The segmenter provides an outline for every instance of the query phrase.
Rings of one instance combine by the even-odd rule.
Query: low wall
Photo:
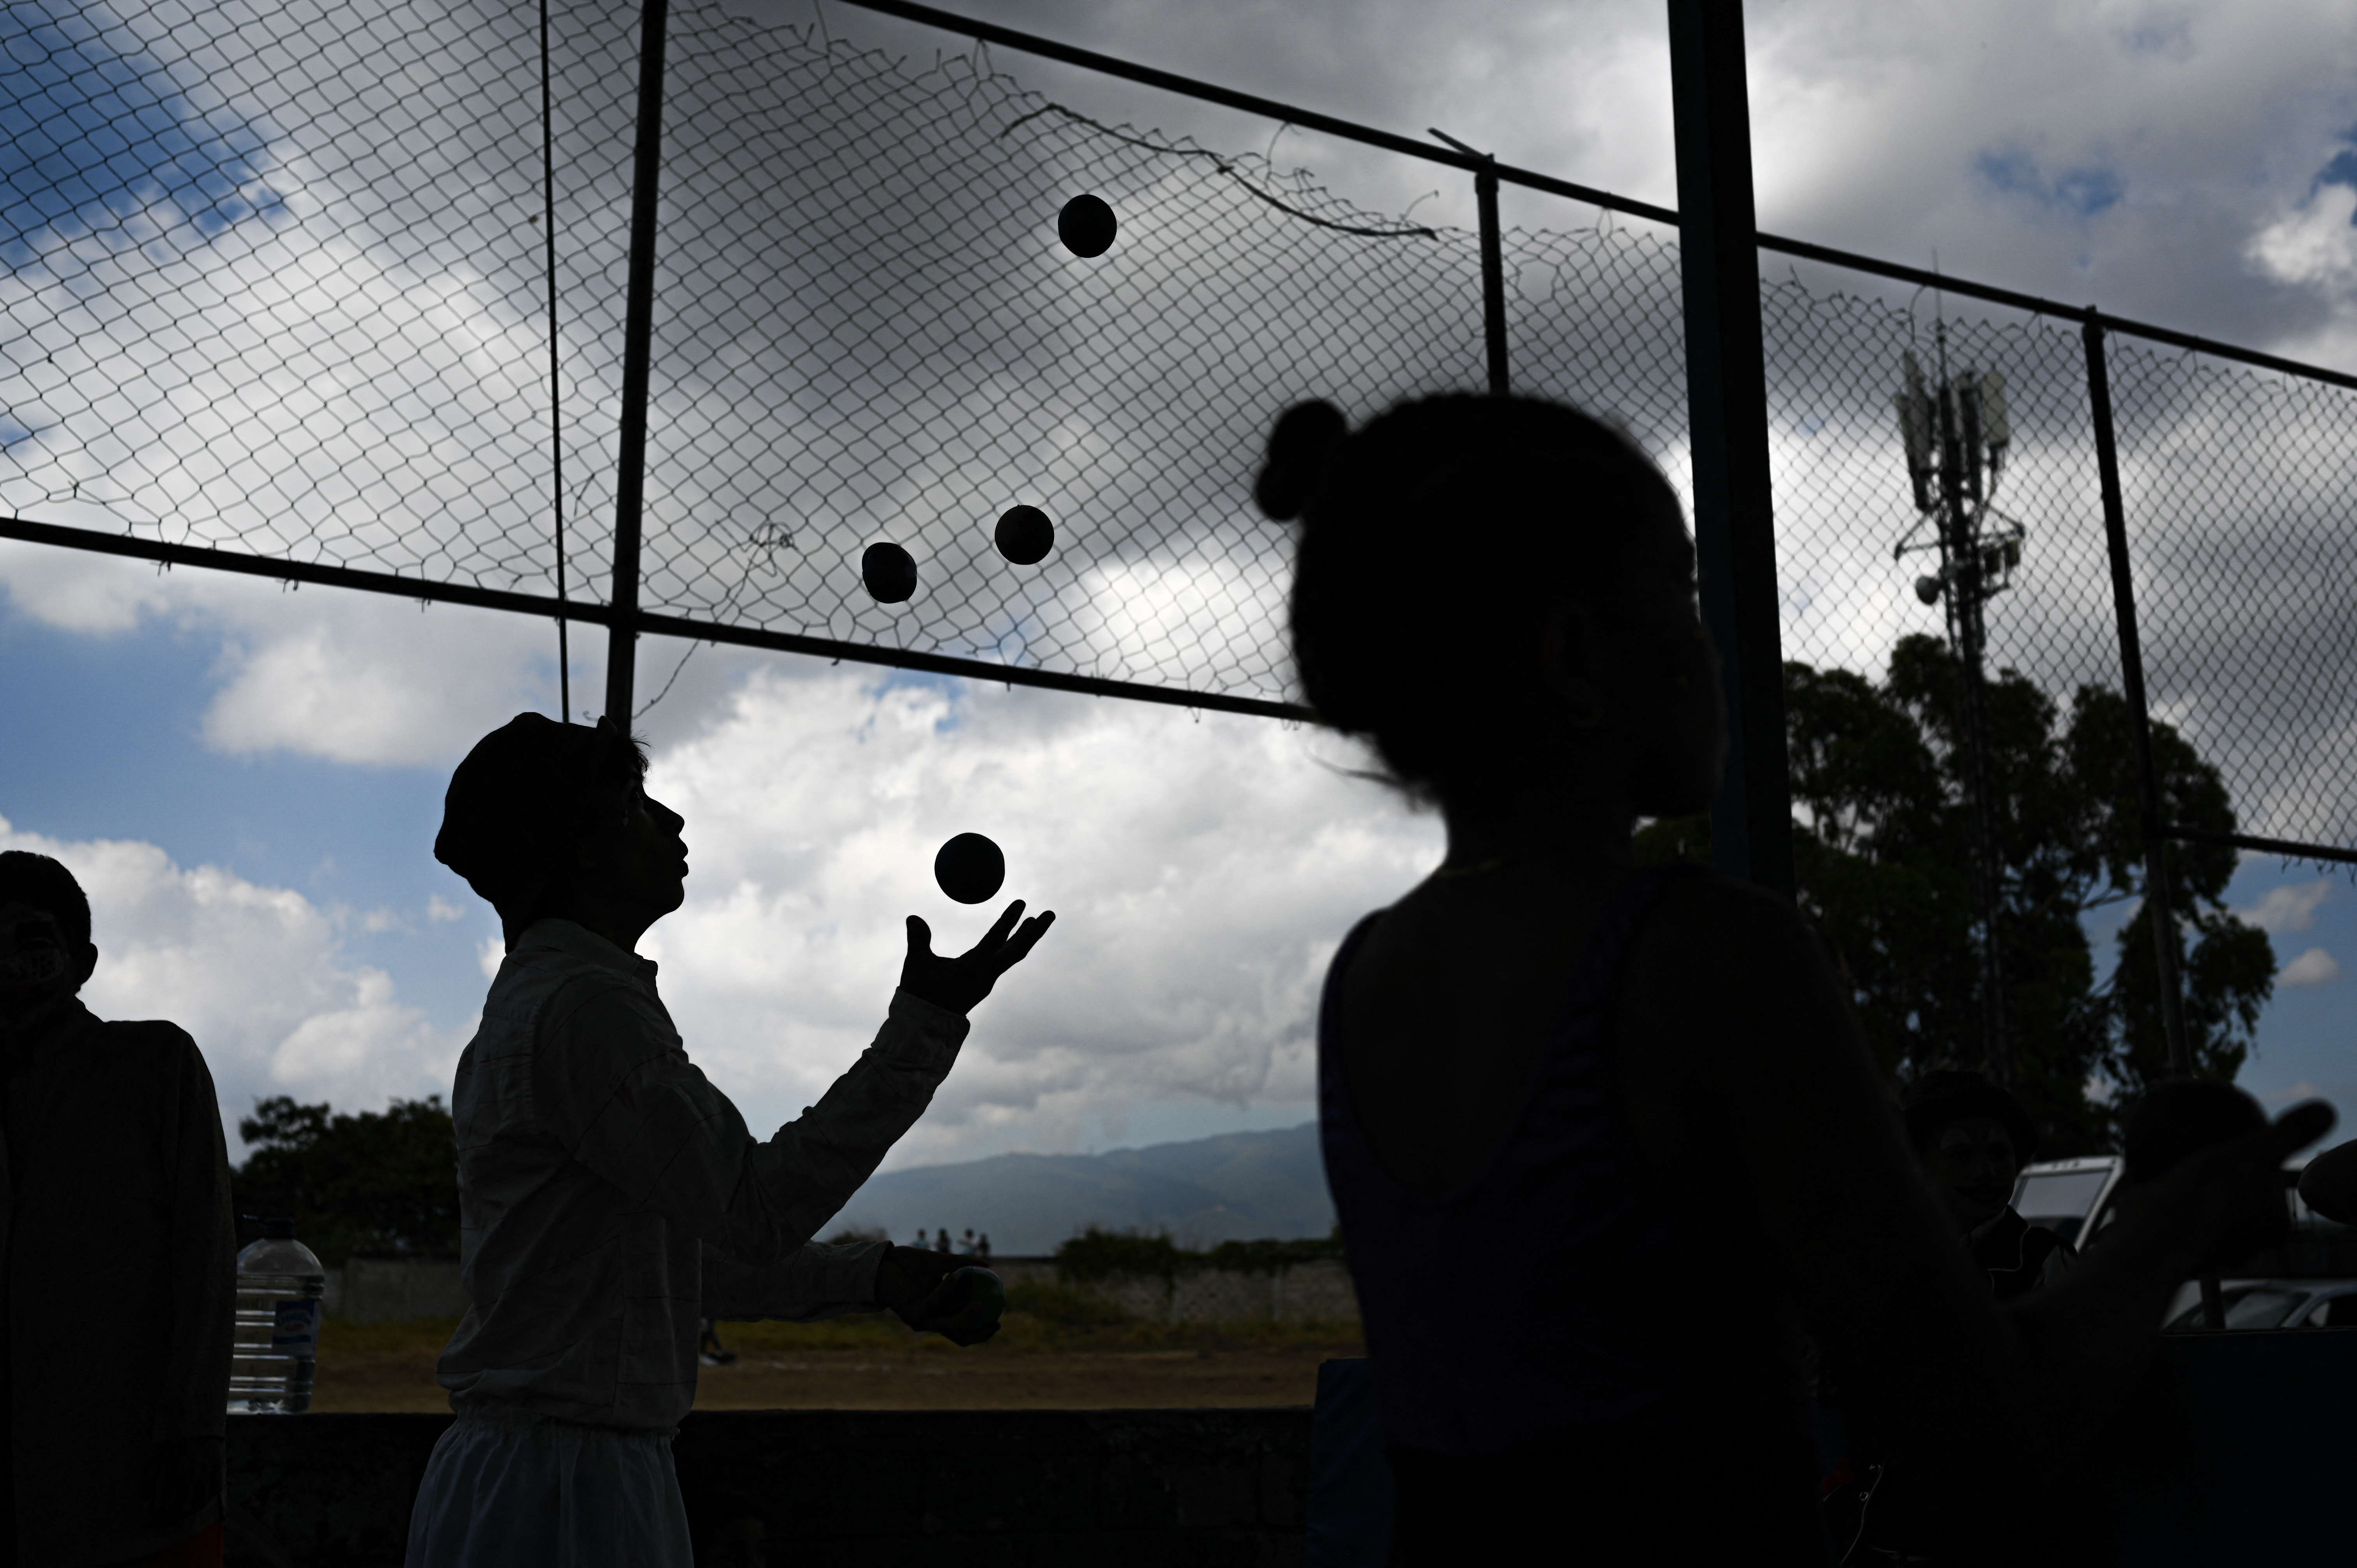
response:
[[[687,1416],[673,1450],[684,1492],[747,1494],[765,1505],[791,1550],[771,1557],[802,1568],[873,1568],[876,1563],[953,1561],[962,1567],[1178,1568],[1213,1563],[1246,1568],[1297,1568],[1302,1553],[1312,1414],[1302,1407],[1153,1411],[697,1412]],[[270,1533],[294,1568],[393,1568],[402,1561],[411,1505],[432,1446],[452,1418],[421,1413],[231,1417],[228,1429],[232,1516],[253,1519]],[[268,1564],[272,1557],[231,1528],[227,1551],[231,1564]]]
[[[458,1317],[471,1305],[456,1261],[353,1258],[339,1268],[328,1268],[322,1307],[327,1314],[362,1323],[402,1319]]]
[[[1258,1273],[1203,1268],[1165,1278],[1156,1275],[1125,1275],[1074,1286],[1113,1302],[1144,1321],[1160,1323],[1273,1321],[1359,1322],[1360,1316],[1353,1282],[1340,1260],[1322,1259]],[[1060,1283],[1052,1258],[997,1258],[990,1265],[1010,1286],[1019,1282]]]
[[[1147,1322],[1318,1321],[1356,1323],[1360,1316],[1352,1282],[1341,1262],[1329,1259],[1293,1264],[1265,1273],[1203,1268],[1165,1279],[1156,1275],[1123,1276],[1076,1287],[1104,1297]],[[358,1322],[460,1316],[470,1305],[455,1262],[352,1259],[340,1269],[329,1269],[324,1305],[328,1314]],[[1010,1285],[1023,1283],[1059,1283],[1054,1260],[1042,1257],[1003,1257],[989,1264]]]

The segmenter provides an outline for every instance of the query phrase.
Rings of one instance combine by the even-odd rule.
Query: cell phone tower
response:
[[[1998,371],[1948,372],[1944,322],[1936,330],[1937,389],[1929,389],[1913,349],[1902,356],[1902,387],[1894,398],[1905,449],[1917,521],[1895,547],[1894,558],[1936,551],[1938,572],[1915,577],[1913,591],[1921,604],[1943,606],[1948,640],[1959,664],[1961,736],[1975,827],[1976,883],[1982,914],[1986,1071],[2010,1089],[2013,1072],[2006,1023],[1999,917],[2003,888],[1985,716],[1986,610],[1990,598],[2008,588],[2020,564],[2025,529],[1993,505],[2011,439],[2004,377]]]

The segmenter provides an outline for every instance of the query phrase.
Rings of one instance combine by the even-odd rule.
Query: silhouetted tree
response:
[[[304,1105],[286,1096],[256,1101],[254,1114],[239,1122],[239,1133],[251,1147],[245,1162],[232,1173],[239,1214],[292,1215],[299,1237],[331,1267],[352,1256],[456,1256],[458,1246],[458,1207],[454,1122],[438,1095],[421,1101],[393,1100],[386,1112],[332,1113],[328,1104]]]
[[[1785,679],[1799,900],[1854,998],[1869,1041],[1885,1068],[1901,1079],[1935,1068],[1980,1065],[1985,1043],[1975,825],[1962,747],[1958,664],[1942,639],[1910,635],[1896,646],[1887,680],[1788,663]],[[2137,816],[2136,762],[2126,701],[2104,687],[2081,686],[2066,712],[2029,680],[2007,669],[1986,684],[1984,708],[1997,851],[2006,1015],[2017,1089],[2043,1132],[2045,1157],[2107,1148],[2113,1133],[2111,1107],[2091,1088],[2132,1092],[2167,1075]],[[2171,888],[2180,926],[2185,1018],[2198,1072],[2231,1079],[2247,1056],[2251,1031],[2271,991],[2276,961],[2266,934],[2238,920],[2222,903],[2237,852],[2179,843],[2170,847]],[[2222,778],[2171,726],[2155,722],[2153,739],[2166,815],[2176,824],[2231,832],[2235,820]],[[1652,823],[1640,837],[1641,859],[1708,858],[1706,821]],[[2100,984],[2083,917],[2133,899],[2140,905],[2117,935],[2118,961]]]

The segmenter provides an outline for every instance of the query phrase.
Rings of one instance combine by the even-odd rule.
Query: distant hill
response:
[[[1045,1254],[1085,1226],[1168,1231],[1183,1243],[1200,1246],[1235,1239],[1324,1237],[1336,1224],[1318,1152],[1316,1123],[1286,1131],[1245,1133],[1083,1155],[1005,1155],[971,1162],[900,1170],[875,1176],[856,1194],[826,1232],[850,1226],[882,1228],[897,1241],[909,1242],[919,1228],[985,1230],[1000,1254]]]

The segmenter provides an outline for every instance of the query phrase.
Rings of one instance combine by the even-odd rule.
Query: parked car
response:
[[[2222,1282],[2221,1294],[2225,1312],[2225,1326],[2231,1330],[2357,1326],[2357,1280],[2254,1280]],[[2182,1287],[2171,1316],[2164,1321],[2164,1332],[2201,1331],[2211,1327],[2195,1286]]]
[[[2229,1329],[2357,1326],[2357,1230],[2325,1220],[2309,1210],[2298,1194],[2297,1182],[2306,1157],[2287,1161],[2284,1176],[2291,1230],[2282,1240],[2244,1262],[2236,1278],[2221,1283]],[[2114,1218],[2122,1165],[2119,1156],[2104,1155],[2038,1163],[2025,1167],[2018,1181],[2013,1206],[2030,1224],[2047,1227],[2082,1249]],[[2198,1282],[2188,1282],[2179,1288],[2162,1317],[2166,1331],[2207,1329],[2210,1326],[2201,1306]]]

